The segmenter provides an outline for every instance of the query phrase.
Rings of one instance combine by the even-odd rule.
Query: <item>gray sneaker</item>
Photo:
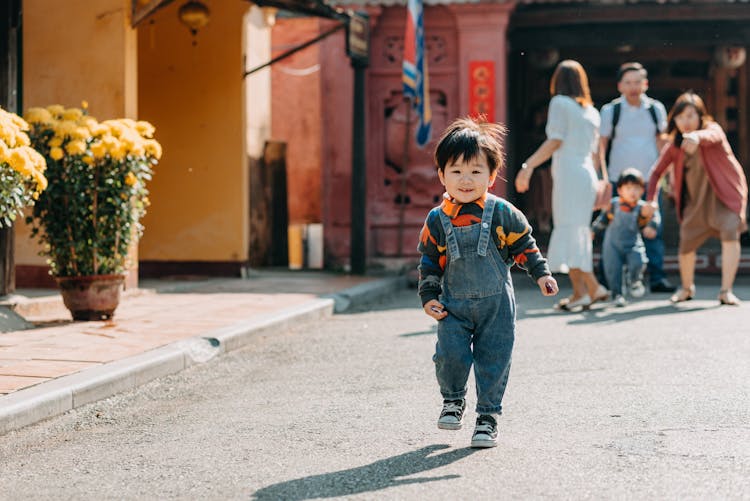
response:
[[[472,438],[471,447],[476,448],[489,448],[497,446],[497,423],[494,417],[490,415],[479,415],[477,419],[474,433]]]
[[[463,416],[466,405],[465,399],[458,399],[450,400],[446,399],[443,403],[443,407],[437,425],[439,429],[456,430],[461,429]]]
[[[635,298],[642,298],[645,294],[646,290],[644,284],[639,280],[632,283],[630,287],[630,295]]]

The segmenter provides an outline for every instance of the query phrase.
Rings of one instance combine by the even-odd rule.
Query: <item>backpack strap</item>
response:
[[[647,108],[649,112],[653,122],[656,127],[656,134],[659,135],[659,121],[657,115],[656,108],[653,104],[653,100],[647,97],[646,100],[647,104]]]
[[[612,122],[612,131],[610,135],[610,144],[615,136],[616,127],[619,121],[621,110],[622,104],[620,98],[614,100]]]

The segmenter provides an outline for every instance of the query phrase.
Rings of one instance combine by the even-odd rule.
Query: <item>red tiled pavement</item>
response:
[[[141,289],[125,293],[112,321],[73,322],[56,294],[17,306],[16,311],[38,327],[29,330],[0,333],[0,394],[10,393],[56,377],[74,373],[89,367],[129,357],[179,340],[201,335],[243,321],[262,317],[296,305],[301,305],[324,294],[333,293],[372,279],[316,272],[268,272],[246,279],[207,280],[190,282],[168,282],[140,284],[157,286],[155,290]]]

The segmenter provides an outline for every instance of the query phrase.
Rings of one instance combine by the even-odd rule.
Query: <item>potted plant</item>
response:
[[[59,285],[64,302],[75,320],[95,320],[111,318],[119,302],[120,292],[128,265],[129,245],[142,234],[143,229],[140,220],[149,204],[146,184],[152,177],[152,168],[161,157],[161,145],[153,138],[154,127],[148,122],[119,119],[100,122],[88,115],[86,103],[80,108],[65,108],[59,105],[29,109],[24,115],[30,126],[31,145],[46,158],[48,187],[40,197],[27,221],[31,224],[33,236],[38,238],[43,246],[41,254],[47,257],[51,273]]]
[[[17,216],[23,208],[34,204],[47,185],[47,181],[44,175],[46,164],[44,157],[30,147],[30,139],[26,133],[29,129],[29,125],[21,117],[0,108],[0,228],[10,228]]]
[[[46,160],[30,146],[30,141],[26,132],[30,126],[20,117],[0,108],[0,295],[7,296],[14,290],[14,233],[13,222],[22,209],[33,204],[47,184],[44,174]]]

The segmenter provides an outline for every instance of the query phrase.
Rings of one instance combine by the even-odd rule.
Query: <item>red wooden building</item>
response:
[[[510,130],[507,142],[508,168],[503,177],[511,181],[519,163],[543,140],[550,75],[559,59],[578,59],[587,70],[597,108],[616,96],[615,71],[624,61],[639,61],[649,69],[650,95],[663,101],[668,108],[680,92],[691,88],[705,97],[710,111],[726,129],[735,152],[746,167],[750,166],[748,70],[750,62],[744,59],[744,47],[750,45],[750,3],[741,1],[633,1],[629,2],[532,0],[470,3],[425,0],[425,27],[433,118],[433,139],[452,118],[481,110],[495,120],[507,123]],[[273,66],[272,137],[287,142],[290,223],[324,223],[326,267],[345,267],[349,260],[350,204],[351,182],[352,72],[345,54],[345,37],[341,32]],[[345,6],[369,12],[371,29],[370,62],[366,80],[367,202],[367,258],[370,267],[400,265],[415,258],[417,236],[427,211],[438,202],[442,191],[434,171],[430,146],[420,151],[408,131],[406,107],[401,91],[401,68],[405,13],[403,2],[364,0]],[[549,179],[536,175],[531,194],[518,198],[512,191],[512,183],[498,182],[494,192],[509,198],[526,211],[543,243],[549,230]],[[330,28],[334,21],[317,18],[278,16],[273,33],[273,49],[279,53]],[[667,245],[676,248],[676,224],[667,210]],[[712,247],[707,246],[706,266],[712,265]]]

